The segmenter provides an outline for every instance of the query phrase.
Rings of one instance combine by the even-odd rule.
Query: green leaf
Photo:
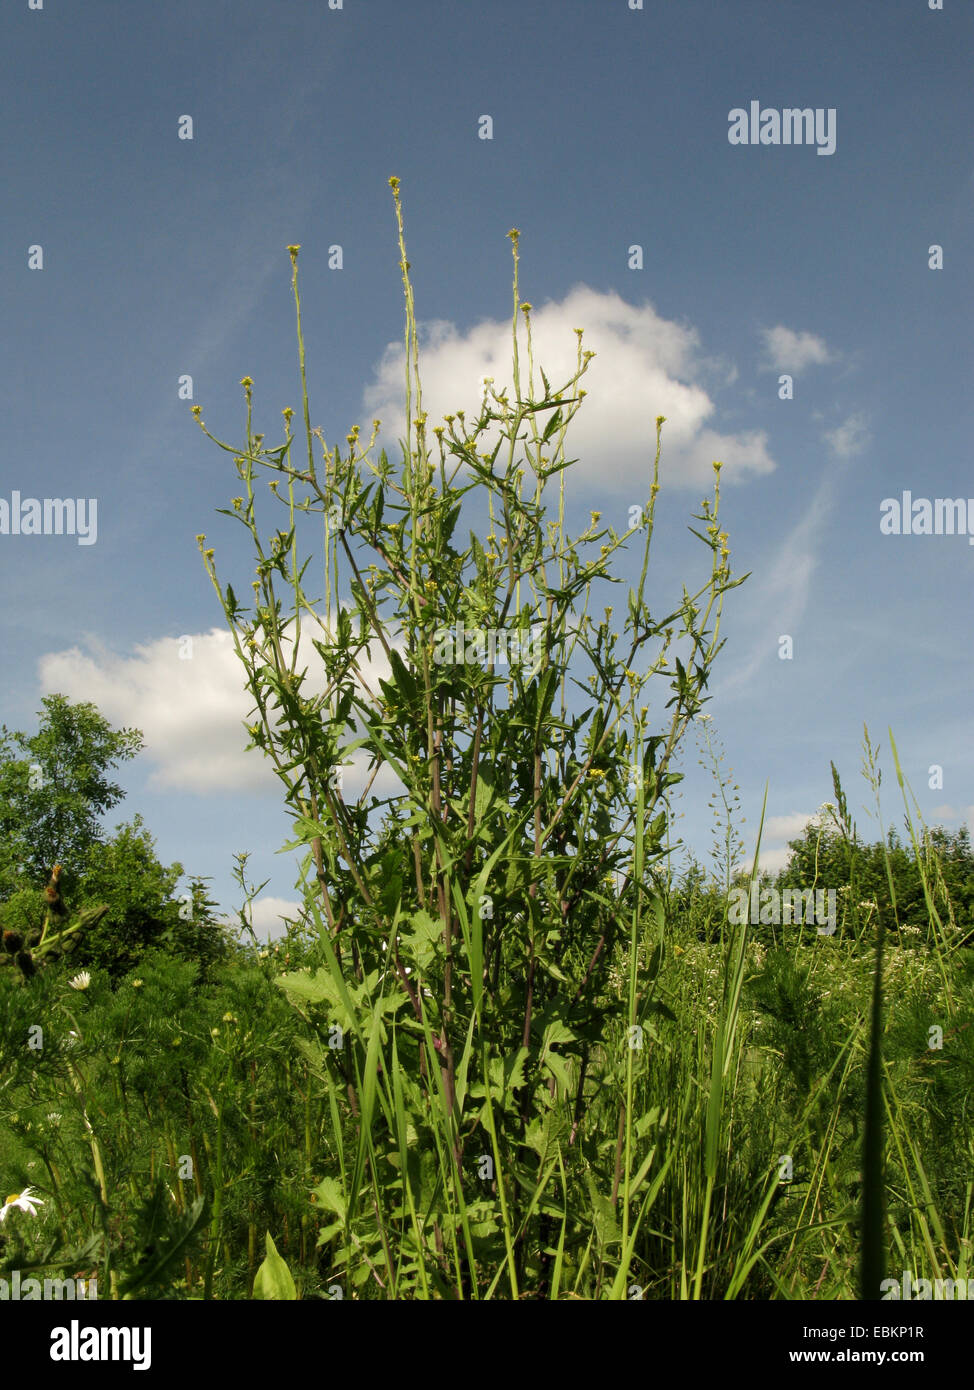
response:
[[[602,1246],[619,1242],[620,1234],[612,1202],[599,1192],[591,1172],[586,1171],[585,1176],[590,1196],[596,1233],[599,1241]]]
[[[314,1194],[322,1207],[336,1215],[344,1221],[346,1214],[346,1202],[340,1186],[337,1180],[329,1177],[324,1179],[314,1190]]]
[[[552,436],[560,427],[563,419],[561,410],[557,409],[547,424],[542,436],[542,444],[547,443]]]
[[[253,1295],[255,1299],[266,1300],[297,1300],[296,1289],[287,1264],[277,1251],[270,1233],[265,1235],[266,1255],[255,1276]]]
[[[444,921],[440,918],[434,918],[426,909],[420,909],[409,917],[407,924],[400,930],[400,955],[413,962],[423,973],[427,970],[443,947]]]
[[[479,827],[484,819],[495,798],[496,794],[491,771],[482,761],[478,766],[474,811],[475,827]]]
[[[570,983],[568,977],[548,958],[539,954],[536,959],[549,976],[562,982]]]
[[[565,1094],[571,1087],[571,1073],[568,1061],[554,1052],[549,1052],[544,1058],[544,1066],[554,1075],[561,1090],[561,1094]]]
[[[320,968],[309,974],[302,971],[291,972],[278,977],[275,983],[284,990],[292,1002],[297,1001],[315,1004],[327,1001],[335,1001],[336,991],[327,971]]]
[[[573,1042],[577,1040],[577,1034],[560,1019],[555,1018],[551,1021],[545,1031],[542,1052],[542,1059],[546,1054],[552,1045],[567,1042]]]

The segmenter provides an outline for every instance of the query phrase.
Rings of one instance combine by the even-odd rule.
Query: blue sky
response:
[[[974,16],[959,0],[858,0],[857,4],[687,0],[632,9],[628,0],[493,0],[490,5],[374,0],[140,4],[11,0],[0,19],[5,64],[2,169],[3,434],[0,497],[97,499],[97,537],[0,534],[3,617],[0,722],[33,731],[42,694],[94,701],[113,722],[143,728],[147,750],[121,773],[128,796],[111,821],[142,812],[164,858],[211,877],[217,898],[233,908],[232,852],[249,849],[254,879],[270,878],[259,924],[294,897],[292,860],[275,853],[289,833],[276,785],[239,728],[247,711],[194,536],[206,531],[222,575],[245,590],[252,566],[229,521],[214,514],[236,491],[232,460],[203,437],[176,391],[187,374],[209,430],[226,441],[242,438],[244,374],[253,378],[256,427],[279,439],[281,408],[300,405],[287,244],[298,243],[312,418],[331,446],[379,414],[392,453],[403,402],[403,303],[389,175],[400,177],[418,320],[432,326],[420,363],[429,414],[478,405],[483,362],[510,381],[511,226],[520,228],[520,294],[534,305],[535,354],[546,368],[574,362],[576,324],[592,350],[587,399],[568,435],[573,517],[597,508],[620,532],[645,491],[658,413],[666,415],[651,607],[703,576],[705,554],[685,530],[722,459],[722,513],[736,571],[753,576],[725,600],[724,636],[708,707],[753,832],[768,781],[767,863],[781,863],[785,844],[830,795],[834,760],[857,812],[868,791],[858,775],[864,722],[886,753],[888,725],[926,819],[955,828],[974,814],[970,713],[973,551],[964,535],[882,535],[883,498],[972,498],[970,78]],[[730,143],[731,111],[834,111],[835,152],[819,155],[816,144]],[[689,741],[678,831],[703,859],[712,841],[708,779]],[[902,817],[888,753],[886,819]],[[194,636],[194,660],[177,658],[182,635]],[[793,400],[778,399],[781,374],[793,377]],[[177,138],[182,116],[192,116],[193,139]],[[779,638],[788,634],[795,654],[779,660]],[[943,268],[930,269],[930,247],[943,247]]]

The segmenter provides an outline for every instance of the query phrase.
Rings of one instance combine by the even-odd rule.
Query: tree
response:
[[[190,891],[177,895],[177,885],[185,870],[179,862],[165,867],[156,855],[154,840],[138,814],[131,823],[118,826],[114,837],[90,847],[78,891],[85,903],[106,903],[109,912],[80,942],[73,958],[80,964],[104,970],[115,979],[136,966],[147,949],[164,945],[173,953],[206,965],[225,957],[227,940],[212,915],[213,904],[206,896],[204,880],[193,878]]]
[[[101,969],[116,978],[137,965],[146,950],[158,945],[206,967],[227,955],[227,939],[215,921],[203,878],[192,878],[189,892],[177,894],[177,885],[185,870],[179,862],[165,867],[156,856],[154,841],[139,815],[107,837],[99,817],[122,800],[125,792],[105,775],[118,764],[134,757],[144,747],[142,732],[133,728],[114,729],[92,703],[71,705],[62,694],[44,697],[38,733],[32,737],[0,726],[0,927],[4,929],[6,955],[14,959],[13,941],[47,961],[69,953],[72,964]],[[49,941],[51,928],[44,925],[50,916],[65,933],[64,944]]]
[[[123,789],[106,777],[107,771],[134,757],[144,747],[142,732],[132,728],[114,729],[91,703],[70,704],[62,694],[43,697],[39,731],[32,736],[0,726],[0,841],[3,847],[0,863],[0,901],[18,889],[17,873],[22,872],[32,880],[46,882],[56,862],[65,865],[70,873],[79,873],[92,846],[105,840],[99,817],[123,799]]]

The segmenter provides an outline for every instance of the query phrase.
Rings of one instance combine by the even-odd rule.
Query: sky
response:
[[[0,444],[0,723],[33,733],[44,694],[93,702],[114,725],[142,729],[146,749],[117,773],[127,795],[106,824],[143,814],[163,861],[207,877],[224,911],[236,910],[233,853],[249,851],[257,930],[274,935],[297,892],[280,787],[242,729],[251,707],[195,537],[206,532],[222,577],[246,592],[253,562],[224,508],[238,489],[231,457],[201,434],[189,407],[225,442],[244,437],[243,376],[253,378],[255,428],[280,441],[282,408],[301,406],[288,245],[297,243],[311,413],[330,447],[377,416],[391,457],[404,427],[403,294],[390,175],[399,177],[420,341],[420,371],[431,424],[460,407],[476,414],[484,374],[511,382],[512,227],[520,229],[520,296],[531,302],[535,357],[553,380],[574,367],[577,325],[591,351],[584,404],[568,433],[570,514],[584,525],[592,508],[623,533],[651,478],[656,416],[664,414],[660,495],[647,595],[654,610],[705,579],[707,554],[686,530],[721,460],[721,520],[742,585],[726,596],[708,723],[688,733],[675,831],[705,864],[714,835],[705,729],[730,770],[750,838],[768,788],[761,864],[774,869],[832,791],[830,762],[837,766],[862,834],[876,838],[871,794],[861,776],[863,726],[882,750],[884,823],[903,824],[887,729],[925,820],[956,830],[974,816],[974,746],[970,737],[974,551],[970,90],[974,13],[960,0],[775,0],[496,0],[482,5],[441,0],[167,0],[167,4],[9,0],[0,16],[4,76],[0,261],[3,438]],[[15,534],[24,499],[79,498],[74,534]],[[634,581],[640,559],[633,550],[615,572]]]

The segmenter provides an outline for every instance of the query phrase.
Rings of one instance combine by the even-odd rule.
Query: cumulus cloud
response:
[[[258,939],[267,941],[284,935],[286,929],[283,919],[300,920],[302,905],[299,901],[270,896],[254,900],[250,907],[250,919],[254,932]]]
[[[767,848],[762,843],[759,859],[759,873],[767,872],[774,874],[786,868],[790,858],[791,852],[787,846]],[[750,874],[754,860],[753,854],[738,866],[743,873]]]
[[[850,416],[835,429],[824,433],[823,438],[835,455],[842,460],[862,453],[869,443],[871,438],[866,418],[862,413]]]
[[[73,702],[90,701],[113,723],[142,729],[145,740],[144,756],[153,766],[149,786],[160,790],[183,790],[202,795],[232,792],[272,792],[280,788],[270,763],[257,749],[246,750],[249,737],[243,724],[252,716],[253,702],[244,685],[244,673],[228,632],[213,628],[207,632],[153,640],[124,655],[110,652],[99,642],[89,639],[87,652],[76,646],[41,658],[38,672],[44,692],[60,692]],[[310,667],[304,690],[309,694],[323,693],[325,683],[318,659],[304,629],[300,666]],[[347,799],[364,786],[368,756],[356,753],[343,774],[343,792]],[[377,678],[389,674],[384,655],[380,662],[361,661],[363,677],[370,690],[377,691]],[[397,783],[395,775],[383,767],[371,789],[379,796]]]
[[[228,633],[213,629],[184,639],[162,638],[137,646],[131,654],[113,654],[96,641],[90,641],[88,652],[78,647],[47,655],[40,660],[39,675],[45,690],[62,692],[72,701],[92,701],[112,723],[140,728],[145,735],[145,754],[155,766],[149,785],[164,789],[179,788],[196,792],[268,789],[272,779],[259,753],[244,754],[248,739],[243,725],[252,703],[242,685],[242,670]],[[191,653],[188,660],[180,657],[180,651]]]
[[[569,472],[569,484],[579,490],[645,495],[652,475],[657,415],[664,415],[661,475],[669,485],[698,488],[713,482],[712,462],[724,462],[723,481],[737,481],[774,471],[764,430],[721,433],[712,422],[716,408],[703,383],[709,364],[699,356],[696,330],[659,316],[651,305],[632,306],[615,293],[576,286],[561,302],[551,301],[531,312],[535,393],[542,392],[540,366],[557,392],[576,371],[578,341],[573,329],[583,328],[582,350],[596,352],[578,386],[588,393],[566,434],[566,455],[579,460]],[[464,409],[468,427],[481,412],[485,378],[494,377],[493,390],[514,400],[511,321],[487,320],[464,331],[441,319],[420,327],[420,373],[428,439],[445,414]],[[376,381],[363,392],[363,414],[382,419],[381,445],[391,452],[406,432],[403,398],[405,356],[402,342],[389,343],[376,369]],[[528,392],[527,336],[522,325],[519,329],[519,364],[523,394]],[[477,447],[483,452],[492,448],[500,434],[493,423]],[[541,413],[537,418],[540,431],[551,416]]]
[[[794,813],[766,818],[764,825],[764,832],[769,840],[791,840],[799,838],[803,835],[806,826],[812,821],[818,821],[818,811],[809,813]]]
[[[806,813],[796,812],[765,818],[759,860],[759,872],[777,873],[787,867],[791,852],[787,843],[775,843],[801,839],[809,823],[819,824],[823,817],[821,809]],[[752,853],[738,865],[738,871],[749,874],[755,861]]]
[[[798,372],[810,366],[827,364],[835,359],[822,338],[812,333],[795,331],[781,325],[761,331],[765,349],[764,371]]]

